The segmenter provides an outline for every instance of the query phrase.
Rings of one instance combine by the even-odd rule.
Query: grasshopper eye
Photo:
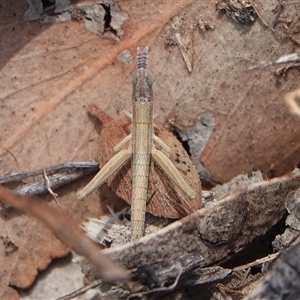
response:
[[[146,80],[146,81],[149,87],[152,87],[153,83],[153,81],[152,77],[148,74],[147,73]]]
[[[137,84],[138,79],[136,74],[135,74],[132,79],[132,85],[135,87]]]

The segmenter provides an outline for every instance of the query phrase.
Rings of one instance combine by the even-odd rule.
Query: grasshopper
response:
[[[76,194],[78,198],[82,199],[94,189],[104,183],[112,174],[123,166],[128,160],[132,159],[132,198],[131,209],[132,213],[131,218],[131,240],[136,240],[144,235],[145,227],[145,215],[148,196],[148,186],[150,167],[153,160],[166,174],[189,198],[196,198],[196,193],[186,182],[168,157],[161,151],[155,148],[154,141],[171,156],[171,150],[163,141],[154,134],[153,123],[154,118],[153,111],[153,92],[152,88],[153,82],[152,78],[147,71],[148,47],[144,48],[143,52],[138,46],[137,51],[137,70],[132,80],[133,88],[132,101],[133,107],[132,114],[125,112],[132,122],[131,133],[127,136],[113,148],[116,153],[84,188]],[[130,141],[130,146],[126,149],[122,149],[125,144]]]

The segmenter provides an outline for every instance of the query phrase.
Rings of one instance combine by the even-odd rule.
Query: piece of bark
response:
[[[263,279],[245,299],[246,300],[261,300],[265,299],[284,300],[290,300],[299,299],[300,287],[300,267],[299,263],[300,251],[300,243],[290,249],[280,257],[276,263],[273,267],[271,272]]]
[[[290,192],[286,201],[286,208],[288,215],[285,221],[286,228],[283,234],[277,235],[275,239],[272,243],[274,251],[280,251],[285,250],[299,243],[300,239],[300,217],[299,213],[300,209],[300,186],[298,190]]]
[[[146,236],[137,241],[102,251],[128,269],[135,270],[138,266],[145,265],[152,267],[160,283],[172,282],[180,268],[183,268],[182,278],[178,282],[179,287],[189,283],[188,279],[196,268],[203,268],[216,263],[241,249],[258,237],[263,235],[280,220],[285,212],[285,200],[289,193],[300,186],[300,171],[296,170],[293,174],[253,184],[238,193],[226,197],[221,200],[211,202],[204,208],[152,234]],[[127,293],[138,291],[143,287],[139,286]]]
[[[154,215],[169,218],[181,218],[197,210],[201,207],[201,183],[196,169],[193,165],[187,153],[181,144],[173,134],[159,127],[157,136],[162,140],[170,147],[172,155],[171,159],[174,164],[188,184],[197,194],[195,199],[191,199],[178,188],[158,166],[154,163],[150,169],[149,186],[149,201],[148,199],[146,210]],[[128,127],[129,122],[126,118],[115,120],[108,116],[94,104],[89,107],[90,113],[97,117],[103,126],[99,137],[98,154],[99,165],[103,167],[107,162],[111,158],[115,155],[113,148],[124,138],[129,134]],[[130,204],[132,191],[131,176],[131,161],[130,161],[108,179],[108,184],[116,194]]]

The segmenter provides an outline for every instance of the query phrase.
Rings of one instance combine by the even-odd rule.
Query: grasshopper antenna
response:
[[[145,69],[147,68],[148,52],[148,47],[145,47],[143,50],[143,52],[139,46],[137,49],[137,69],[143,69],[141,68]]]

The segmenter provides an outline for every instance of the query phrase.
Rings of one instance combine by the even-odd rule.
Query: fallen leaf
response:
[[[1,236],[12,241],[17,248],[13,251],[7,252],[4,242],[0,241],[0,247],[1,251],[0,262],[2,267],[1,274],[1,299],[8,299],[5,295],[10,288],[6,290],[8,286],[20,288],[27,288],[31,285],[39,270],[44,270],[49,264],[53,258],[65,256],[69,253],[69,248],[63,244],[40,222],[33,218],[17,212],[12,208],[1,209],[1,217],[0,222],[2,230],[1,231]]]
[[[154,162],[150,172],[149,183],[149,199],[146,207],[146,211],[158,216],[177,219],[185,216],[197,210],[201,207],[201,185],[197,171],[190,160],[187,153],[181,144],[173,134],[162,128],[156,128],[158,132],[157,136],[167,144],[171,150],[171,159],[189,186],[197,193],[194,199],[189,198],[186,194],[182,192]],[[99,138],[98,151],[98,158],[100,167],[103,167],[115,154],[113,148],[129,134],[124,125],[128,124],[128,120],[124,119],[115,120],[109,117],[100,109],[96,105],[92,105],[89,110],[94,115],[98,118],[102,126]],[[123,167],[108,178],[108,184],[117,195],[131,205],[132,193],[131,166],[131,159]],[[129,143],[127,143],[124,148],[129,147]],[[161,151],[165,152],[162,148]]]

